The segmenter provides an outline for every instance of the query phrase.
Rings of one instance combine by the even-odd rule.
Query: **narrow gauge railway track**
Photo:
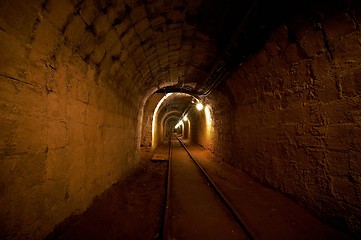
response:
[[[252,235],[246,228],[241,217],[232,205],[220,191],[189,151],[181,140],[174,135],[169,141],[169,155],[165,205],[162,227],[161,239],[254,239]]]

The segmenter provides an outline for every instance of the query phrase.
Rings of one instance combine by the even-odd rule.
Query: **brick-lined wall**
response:
[[[144,106],[144,110],[142,122],[142,129],[141,146],[144,147],[151,147],[152,145],[152,131],[153,117],[155,109],[159,101],[163,98],[164,94],[159,93],[155,93],[149,97]]]
[[[203,99],[204,109],[199,112],[194,105],[190,115],[191,123],[191,139],[194,143],[198,144],[211,151],[221,160],[233,165],[231,158],[232,147],[231,147],[233,135],[232,134],[232,129],[234,128],[233,113],[233,109],[229,95],[230,93],[226,86],[221,88],[223,89],[215,90],[208,96]]]
[[[361,232],[361,117],[361,74],[361,36],[359,28],[361,17],[356,11],[338,11],[331,14],[325,13],[319,21],[312,21],[309,16],[296,17],[294,21],[275,30],[267,41],[262,49],[252,56],[237,70],[227,82],[236,103],[234,111],[235,121],[232,164],[238,166],[260,181],[294,198],[316,214],[339,227]]]
[[[127,75],[119,75],[110,55],[105,54],[107,48],[114,50],[110,39],[111,33],[104,39],[85,29],[85,25],[78,15],[73,15],[74,5],[69,1],[49,1],[43,6],[37,1],[1,1],[0,8],[3,13],[0,17],[0,165],[0,239],[41,239],[52,230],[54,226],[72,214],[78,213],[87,208],[95,196],[101,193],[113,183],[124,177],[137,163],[137,151],[140,141],[134,136],[139,136],[139,113],[142,97],[139,83],[133,85],[133,79]],[[105,31],[106,27],[99,23],[94,27]]]

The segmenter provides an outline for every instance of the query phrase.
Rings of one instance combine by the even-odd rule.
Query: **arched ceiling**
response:
[[[237,28],[248,15],[256,0],[248,0],[145,0],[72,0],[76,6],[73,13],[68,15],[66,22],[61,28],[67,41],[71,42],[85,61],[95,65],[100,69],[98,74],[105,73],[111,81],[119,81],[120,85],[129,85],[132,81],[142,92],[155,87],[159,89],[165,87],[171,87],[168,91],[176,90],[196,93],[209,85],[209,77],[214,78],[214,71],[219,72],[220,64],[225,65],[222,56]],[[58,4],[44,4],[48,12],[53,16]],[[63,4],[63,13],[66,17],[69,5]],[[123,81],[126,77],[130,81]]]
[[[138,93],[148,97],[150,89],[158,89],[158,92],[185,92],[195,96],[206,95],[215,87],[237,66],[268,37],[270,31],[293,13],[316,1],[320,2],[323,0],[308,0],[293,2],[279,0],[275,1],[257,0],[210,0],[71,0],[62,2],[53,0],[46,0],[43,5],[51,21],[56,23],[63,19],[66,23],[58,26],[65,39],[86,62],[96,66],[97,75],[102,76],[119,89],[138,89],[131,93],[122,91],[122,95]]]
[[[178,120],[182,117],[182,115],[187,108],[192,104],[192,101],[194,97],[190,95],[182,93],[173,93],[164,100],[159,109],[158,116],[158,120],[160,121],[167,120],[164,118],[168,118],[173,116],[177,116]]]

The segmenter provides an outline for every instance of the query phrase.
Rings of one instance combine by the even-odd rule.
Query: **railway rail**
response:
[[[194,158],[181,139],[174,135],[169,141],[169,152],[166,189],[164,210],[162,226],[162,231],[160,235],[160,239],[201,239],[206,236],[209,239],[218,239],[221,234],[223,239],[254,239],[253,235],[247,228],[245,222],[227,198],[219,189],[195,158]]]

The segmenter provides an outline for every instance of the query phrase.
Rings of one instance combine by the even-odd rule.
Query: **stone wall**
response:
[[[206,117],[205,110],[198,111],[194,106],[192,111],[190,112],[189,117],[188,117],[191,123],[191,133],[192,131],[191,140],[192,142],[197,144],[205,148],[206,149],[210,149],[213,153],[214,149],[214,130],[213,121],[207,121]]]
[[[152,131],[153,117],[155,109],[158,103],[164,96],[164,94],[159,93],[155,93],[149,97],[145,104],[142,122],[142,129],[141,146],[144,147],[151,147],[152,145]]]
[[[318,12],[319,21],[312,21],[310,16],[296,17],[288,24],[280,27],[274,31],[262,49],[240,66],[227,82],[236,103],[235,113],[234,146],[232,164],[238,166],[260,181],[288,195],[305,205],[310,210],[322,218],[339,227],[361,232],[361,211],[360,207],[361,197],[361,80],[361,46],[359,25],[361,17],[358,11],[343,10],[330,13]]]
[[[104,48],[111,46],[111,39],[102,39],[85,29],[85,25],[78,15],[73,14],[75,4],[67,1],[48,1],[43,5],[38,1],[1,1],[0,7],[2,14],[0,18],[0,145],[0,239],[42,239],[59,223],[67,217],[85,210],[96,196],[102,192],[113,183],[123,178],[137,163],[137,150],[139,146],[138,131],[141,97],[140,85],[134,84],[129,76],[117,74],[111,60],[111,55],[106,55]]]
[[[232,153],[231,155],[232,149],[231,145],[232,143],[233,135],[232,129],[234,129],[233,111],[231,94],[226,85],[222,85],[208,96],[202,99],[204,109],[200,111],[196,110],[195,104],[189,115],[191,122],[191,141],[200,145],[214,153],[218,158],[218,159],[233,165],[234,161],[231,161]]]

